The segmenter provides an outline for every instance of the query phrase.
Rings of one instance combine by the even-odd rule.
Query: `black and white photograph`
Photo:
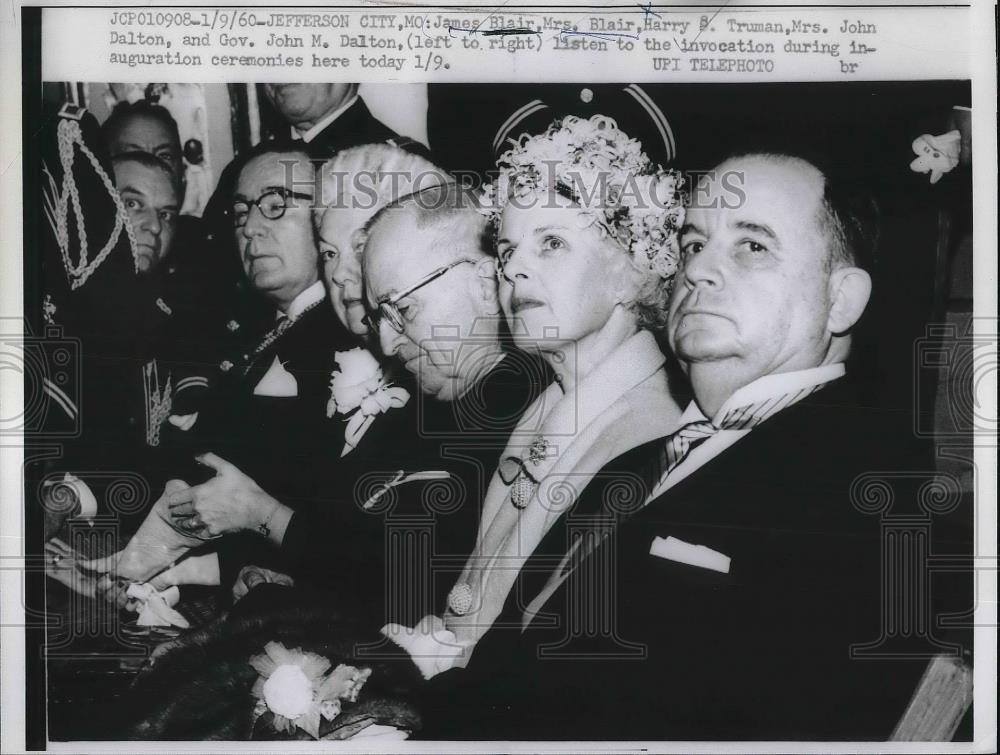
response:
[[[769,750],[885,748],[932,742],[974,753],[995,747],[995,396],[996,253],[995,214],[996,100],[972,74],[851,76],[847,66],[894,44],[883,16],[827,7],[762,11],[742,4],[683,9],[632,4],[561,24],[542,7],[422,10],[418,39],[387,6],[249,12],[255,48],[234,9],[106,8],[110,81],[94,80],[92,65],[49,67],[47,36],[73,32],[51,9],[15,7],[20,16],[20,249],[5,237],[3,259],[18,258],[21,311],[4,302],[1,367],[23,390],[18,407],[4,401],[2,440],[23,454],[4,486],[3,510],[17,509],[20,594],[19,659],[23,751],[79,751],[256,742],[270,751],[321,740],[323,751],[597,751],[726,750],[771,742]],[[776,57],[809,53],[845,74],[814,80],[766,76],[769,47]],[[514,73],[499,79],[448,56],[472,45],[511,59]],[[602,53],[633,43],[653,68],[639,77]],[[993,143],[973,142],[975,116],[988,108]],[[236,67],[215,77],[184,78],[204,65]],[[981,159],[993,184],[976,183]]]

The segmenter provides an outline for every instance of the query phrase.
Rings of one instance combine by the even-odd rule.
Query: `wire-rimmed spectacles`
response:
[[[467,259],[459,259],[431,272],[412,285],[393,295],[385,301],[379,302],[377,310],[365,316],[364,322],[371,333],[378,333],[381,322],[384,319],[399,335],[404,333],[405,324],[402,314],[397,306],[398,302],[422,287],[441,277],[454,268],[461,264],[467,263],[474,264],[475,260]]]

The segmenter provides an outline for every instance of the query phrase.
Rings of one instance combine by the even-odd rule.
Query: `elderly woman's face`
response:
[[[328,209],[323,213],[318,230],[319,246],[324,282],[332,305],[339,319],[354,335],[366,335],[368,330],[363,321],[365,314],[361,270],[359,242],[362,228],[375,211],[347,206]]]
[[[498,253],[503,272],[499,283],[500,302],[518,345],[537,345],[543,352],[561,343],[576,342],[598,331],[609,321],[618,299],[617,291],[622,280],[622,264],[600,232],[578,208],[567,200],[553,196],[549,202],[536,201],[536,207],[524,208],[509,204],[503,212],[498,241]]]

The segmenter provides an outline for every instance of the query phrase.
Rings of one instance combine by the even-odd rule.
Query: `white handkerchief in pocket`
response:
[[[297,382],[294,376],[286,370],[276,356],[273,363],[253,391],[253,395],[271,397],[294,397],[298,396]]]
[[[671,536],[666,538],[656,537],[651,544],[649,553],[657,557],[728,574],[730,570],[731,558],[705,546],[691,544]]]

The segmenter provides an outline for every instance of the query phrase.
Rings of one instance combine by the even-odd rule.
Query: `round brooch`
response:
[[[462,582],[455,585],[449,593],[447,601],[450,610],[456,615],[463,616],[469,612],[472,606],[472,590],[469,584]]]

